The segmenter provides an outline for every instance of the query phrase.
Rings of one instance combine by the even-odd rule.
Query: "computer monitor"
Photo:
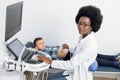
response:
[[[23,2],[17,2],[19,3],[15,3],[7,6],[6,11],[6,16],[5,29],[5,41],[9,40],[12,36],[14,36],[17,32],[21,30],[21,24],[22,18],[22,14]]]
[[[22,51],[24,47],[24,46],[17,38],[11,42],[8,44],[7,43],[7,47],[12,53],[15,57],[15,60],[19,60],[17,59],[19,58]]]

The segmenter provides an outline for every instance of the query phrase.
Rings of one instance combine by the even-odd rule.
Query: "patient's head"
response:
[[[34,41],[35,49],[40,50],[42,50],[46,48],[46,45],[44,41],[41,37],[38,37],[37,39],[36,37]]]

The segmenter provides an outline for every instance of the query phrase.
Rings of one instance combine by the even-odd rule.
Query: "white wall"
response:
[[[88,5],[94,5],[100,8],[104,17],[103,20],[100,31],[96,34],[96,37],[98,41],[99,47],[99,52],[105,52],[105,54],[110,54],[120,52],[120,36],[119,38],[120,30],[120,8],[119,10],[120,4],[119,6],[120,0],[24,0],[24,6],[22,26],[22,30],[15,36],[13,37],[18,37],[24,44],[28,41],[33,41],[34,39],[35,38],[40,36],[43,37],[46,42],[47,45],[60,45],[63,43],[68,43],[69,45],[74,47],[76,44],[79,36],[75,22],[75,20],[74,20],[77,13],[77,12],[81,6]],[[6,80],[10,79],[10,80],[14,80],[17,76],[14,75],[14,72],[12,75],[14,76],[9,75],[9,79],[5,76],[9,74],[9,73],[6,72],[5,75],[2,71],[1,73],[0,71],[1,79]],[[3,0],[0,0],[1,1]],[[11,76],[11,78],[10,77]]]
[[[103,17],[103,22],[101,26],[101,28],[99,32],[97,32],[96,37],[98,41],[99,47],[99,52],[103,52],[112,53],[120,52],[120,38],[119,36],[120,32],[119,28],[120,29],[120,8],[119,10],[120,4],[119,6],[120,1],[118,0],[25,0],[24,3],[23,22],[21,34],[19,36],[20,40],[24,43],[25,43],[28,41],[33,41],[35,37],[39,37],[39,36],[43,37],[47,45],[60,45],[63,43],[68,43],[69,45],[74,47],[78,39],[78,33],[76,25],[74,20],[77,13],[77,12],[81,6],[88,5],[94,5],[100,8],[104,18]]]

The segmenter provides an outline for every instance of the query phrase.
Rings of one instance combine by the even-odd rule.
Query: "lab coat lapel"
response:
[[[73,56],[74,55],[78,54],[78,50],[79,51],[83,50],[81,49],[85,47],[83,47],[85,44],[89,39],[92,35],[92,33],[89,34],[89,35],[84,38],[83,38],[80,36],[78,43],[74,51],[74,52]]]

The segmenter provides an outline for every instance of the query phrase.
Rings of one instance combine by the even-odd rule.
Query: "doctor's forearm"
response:
[[[90,58],[89,54],[88,56],[85,55],[87,54],[79,54],[75,56],[70,59],[71,60],[65,61],[57,60],[53,60],[51,64],[51,67],[55,68],[68,70],[72,70],[81,64],[88,59],[89,56]]]
[[[74,69],[72,63],[71,65],[70,61],[63,61],[57,60],[53,60],[51,64],[51,67],[54,68],[67,70],[73,70]]]

